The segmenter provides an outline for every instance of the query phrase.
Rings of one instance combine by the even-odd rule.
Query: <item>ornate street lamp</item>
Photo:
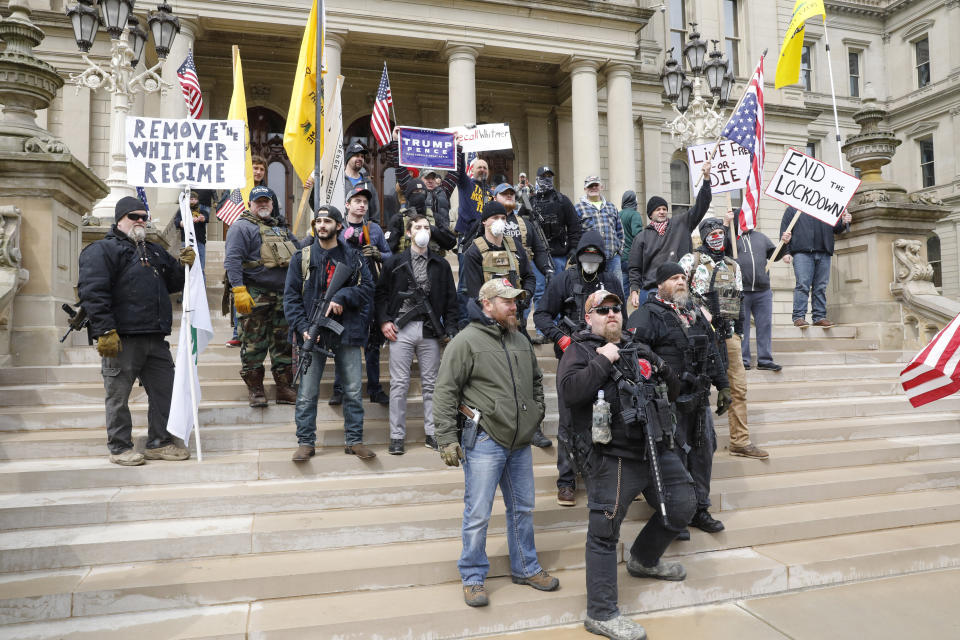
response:
[[[157,12],[150,12],[148,22],[154,38],[154,44],[158,57],[161,61],[165,60],[171,49],[174,41],[181,28],[179,22],[178,18],[172,15],[170,5],[164,1],[159,5]]]
[[[712,40],[715,49],[709,55],[709,60],[705,66],[704,71],[711,94],[717,97],[720,93],[722,88],[723,78],[727,71],[728,63],[723,59],[723,55],[717,48],[719,40]]]
[[[136,68],[142,58],[143,51],[148,38],[147,33],[141,28],[139,19],[135,15],[131,14],[128,19],[129,45],[133,53],[133,58],[131,61],[131,67]]]
[[[700,34],[696,30],[696,23],[690,23],[693,31],[688,42],[683,49],[683,56],[687,59],[688,67],[694,75],[700,75],[702,71],[708,43],[700,38]]]
[[[121,34],[126,27],[128,18],[132,13],[135,0],[99,0],[99,5],[101,12],[102,21],[106,30],[114,40],[120,38]]]
[[[693,83],[688,79],[684,78],[679,94],[676,101],[676,109],[682,114],[688,110],[693,92],[694,88]]]
[[[94,40],[100,23],[100,18],[97,10],[93,5],[93,0],[79,0],[78,4],[67,10],[66,13],[71,20],[77,45],[81,52],[88,52],[92,46]]]
[[[671,47],[668,51],[669,58],[665,62],[664,67],[660,75],[660,78],[664,88],[664,91],[670,101],[674,101],[678,98],[683,79],[683,75],[679,68],[679,63],[673,56],[673,48]]]
[[[731,90],[736,81],[732,72],[729,71],[724,76],[721,86],[718,105],[721,109],[725,107],[729,100]]]

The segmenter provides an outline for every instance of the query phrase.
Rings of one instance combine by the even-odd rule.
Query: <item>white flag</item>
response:
[[[186,244],[194,249],[197,256],[194,267],[187,270],[179,335],[173,391],[167,427],[169,433],[180,438],[188,445],[191,431],[198,426],[195,421],[201,396],[197,367],[198,357],[213,337],[213,332],[207,298],[204,275],[200,266],[199,253],[193,221],[193,216],[189,204],[189,191],[182,191],[180,195],[180,208]]]
[[[338,76],[336,88],[330,107],[329,116],[324,118],[324,144],[320,187],[323,204],[329,204],[335,206],[342,212],[345,207],[345,198],[344,175],[345,163],[343,143],[343,122],[340,96],[344,80],[343,76]]]

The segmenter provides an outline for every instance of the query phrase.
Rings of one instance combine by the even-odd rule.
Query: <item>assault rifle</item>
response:
[[[410,290],[398,293],[398,297],[402,299],[413,299],[415,306],[409,311],[397,319],[396,325],[400,330],[410,322],[426,314],[434,331],[442,342],[446,342],[448,338],[443,324],[435,312],[423,287],[417,283],[411,263],[406,261],[394,268],[394,272],[404,268],[407,272]]]
[[[705,335],[690,335],[691,344],[684,351],[684,359],[688,369],[680,377],[681,381],[685,382],[691,390],[678,396],[676,403],[678,410],[685,414],[690,415],[696,420],[695,439],[695,447],[703,446],[704,426],[704,409],[709,403],[709,397],[711,382],[710,378],[707,374],[707,367],[710,359],[709,350],[711,336]]]
[[[69,316],[67,331],[60,340],[62,344],[73,331],[79,332],[85,329],[89,326],[89,319],[85,309],[79,303],[75,306],[79,309],[75,311],[74,307],[64,302],[61,307],[63,311]]]
[[[521,196],[522,201],[525,208],[530,211],[529,219],[535,234],[543,249],[548,254],[548,261],[547,270],[544,274],[547,286],[554,275],[552,255],[550,253],[550,245],[543,229],[543,218],[539,208],[535,208],[531,205],[528,192],[524,191]]]
[[[297,384],[300,379],[308,370],[311,365],[314,353],[318,352],[328,357],[334,357],[333,348],[337,346],[340,336],[345,328],[327,315],[334,295],[348,282],[353,273],[353,268],[345,263],[335,263],[335,268],[324,293],[323,297],[315,302],[309,319],[308,334],[298,351],[298,366],[293,381],[293,385]],[[317,277],[322,277],[319,272]]]

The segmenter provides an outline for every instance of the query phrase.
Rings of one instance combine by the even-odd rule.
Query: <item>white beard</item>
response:
[[[144,227],[134,226],[127,235],[136,242],[144,242],[146,235],[146,231]]]

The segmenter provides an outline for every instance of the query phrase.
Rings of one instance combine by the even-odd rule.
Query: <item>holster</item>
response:
[[[561,431],[558,435],[558,439],[561,455],[566,456],[574,472],[585,477],[592,472],[592,460],[593,444],[588,432],[584,433],[571,427]]]

